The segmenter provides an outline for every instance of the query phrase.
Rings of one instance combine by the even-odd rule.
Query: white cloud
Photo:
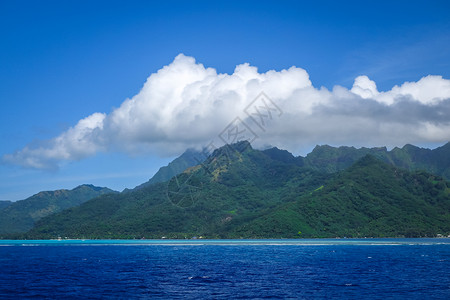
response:
[[[37,145],[29,145],[13,154],[8,154],[3,156],[3,160],[7,162],[31,168],[44,169],[52,169],[56,168],[59,162],[66,160],[77,160],[94,154],[99,151],[104,149],[101,145],[103,125],[105,114],[95,113],[79,121],[76,125],[52,140],[42,142]]]
[[[450,97],[450,80],[444,79],[440,76],[434,76],[430,75],[420,79],[418,82],[406,82],[399,86],[395,86],[389,91],[374,96],[376,100],[388,104],[393,104],[397,98],[408,97],[421,103],[429,105],[432,104],[437,104]]]
[[[376,83],[368,78],[367,76],[363,75],[364,76],[359,76],[355,79],[351,92],[362,97],[363,98],[367,99],[368,98],[372,98],[376,97],[379,93],[376,86]]]
[[[218,134],[236,117],[245,118],[244,110],[262,90],[282,109],[283,115],[272,123],[266,131],[256,132],[258,128],[252,126],[259,138],[255,141],[256,145],[276,145],[295,152],[313,145],[326,143],[361,146],[373,146],[377,145],[398,146],[409,143],[445,142],[450,140],[450,81],[439,76],[427,76],[416,82],[408,82],[384,92],[377,90],[376,83],[365,76],[357,77],[351,90],[337,85],[331,90],[313,87],[307,71],[293,66],[287,70],[259,73],[256,67],[245,64],[237,65],[233,74],[218,74],[214,68],[206,68],[193,58],[179,54],[172,63],[150,76],[139,93],[108,114],[96,113],[79,121],[77,125],[53,139],[36,145],[29,145],[15,153],[2,156],[4,161],[30,168],[54,168],[64,161],[81,159],[101,151],[124,151],[131,154],[142,153],[176,154],[189,147],[202,146],[217,138]]]

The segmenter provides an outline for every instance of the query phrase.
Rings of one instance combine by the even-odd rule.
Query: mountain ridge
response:
[[[261,151],[253,149],[247,141],[216,149],[202,164],[187,169],[165,183],[159,182],[128,193],[103,195],[80,205],[42,219],[26,234],[25,238],[54,238],[59,235],[74,238],[189,238],[195,236],[218,238],[344,237],[421,236],[433,236],[439,233],[450,234],[450,183],[438,176],[421,171],[410,171],[393,166],[370,154],[360,158],[348,168],[333,173],[321,172],[303,164],[282,150]]]
[[[63,189],[52,191],[42,191],[25,199],[10,203],[9,205],[0,209],[0,234],[5,234],[25,232],[32,228],[35,222],[42,218],[51,214],[83,203],[86,201],[106,193],[118,193],[106,187],[99,187],[89,184],[84,184],[78,186],[71,190]]]
[[[262,151],[274,159],[295,164],[299,166],[305,166],[310,167],[316,170],[331,173],[337,172],[348,167],[362,157],[368,154],[374,155],[384,161],[399,167],[405,168],[409,170],[423,169],[434,174],[442,176],[450,181],[450,142],[447,143],[432,150],[415,146],[410,144],[406,144],[401,148],[396,147],[389,151],[385,146],[368,148],[364,147],[358,148],[351,146],[345,146],[335,147],[328,145],[316,145],[314,149],[305,156],[295,156],[287,150],[280,149],[276,147],[269,148]],[[137,186],[133,189],[125,189],[125,192],[142,188],[154,183],[164,182],[181,173],[186,169],[203,163],[206,159],[205,151],[198,151],[194,149],[188,149],[182,154],[176,158],[166,166],[160,168],[156,174],[146,182]],[[421,156],[413,155],[418,152],[427,153]],[[439,156],[439,159],[430,159],[434,155]]]
[[[400,169],[383,162],[371,155],[367,155],[346,170],[340,173],[326,185],[308,195],[303,196],[296,202],[292,202],[272,212],[262,220],[256,220],[240,229],[239,233],[255,231],[274,237],[296,237],[293,233],[298,231],[301,237],[409,237],[432,236],[441,233],[447,234],[450,229],[450,184],[437,176],[419,171],[414,173]],[[291,219],[305,221],[291,224],[282,221],[288,215]],[[281,226],[284,230],[284,235],[278,234]],[[416,181],[421,181],[424,185],[418,185]],[[269,226],[277,223],[278,228]],[[264,223],[264,228],[259,224]],[[430,189],[425,191],[421,189]]]
[[[153,184],[166,181],[171,179],[172,177],[181,173],[186,169],[201,163],[206,159],[205,155],[203,151],[198,151],[192,148],[188,149],[179,156],[172,161],[166,166],[161,167],[148,181],[139,185],[132,189],[125,189],[124,192],[129,192],[135,190],[141,189]]]
[[[353,164],[355,161],[368,154],[374,155],[383,161],[391,164],[395,166],[411,170],[418,170],[422,169],[431,173],[442,176],[450,181],[450,142],[432,150],[407,144],[401,148],[396,147],[389,151],[386,147],[360,148],[350,147],[346,146],[334,147],[327,145],[317,146],[307,155],[303,159],[305,165],[320,171],[331,173],[343,170]]]

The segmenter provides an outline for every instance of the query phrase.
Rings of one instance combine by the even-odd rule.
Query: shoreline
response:
[[[324,239],[319,239],[314,239],[197,239],[191,240],[159,239],[134,240],[120,239],[70,239],[30,240],[0,240],[0,246],[47,246],[62,245],[66,246],[75,245],[151,245],[186,246],[217,245],[233,246],[244,245],[287,245],[311,246],[352,245],[443,245],[450,245],[450,238],[369,238],[355,239],[357,238],[337,239],[332,238]]]

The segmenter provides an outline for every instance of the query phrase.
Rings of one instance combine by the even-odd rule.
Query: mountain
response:
[[[405,145],[402,149],[394,148],[390,153],[391,161],[397,166],[411,170],[413,169],[418,170],[425,170],[431,173],[439,175],[449,180],[450,178],[450,142],[433,150],[420,148],[412,145]]]
[[[450,183],[437,176],[421,171],[410,171],[392,166],[369,154],[358,159],[347,169],[333,173],[320,171],[307,165],[304,159],[295,158],[286,151],[278,149],[260,151],[253,149],[247,141],[219,148],[201,164],[187,169],[167,182],[154,183],[126,193],[103,195],[77,206],[41,219],[32,230],[22,237],[29,238],[54,238],[60,236],[72,238],[187,238],[202,236],[210,238],[269,238],[292,237],[432,236],[450,233]]]
[[[202,152],[194,149],[188,149],[180,156],[175,159],[166,166],[160,168],[156,174],[148,181],[140,185],[136,186],[133,190],[138,190],[153,184],[170,180],[172,177],[181,173],[188,168],[197,165],[201,163],[206,159],[206,155]],[[130,189],[126,189],[125,192],[130,192]]]
[[[276,147],[274,147],[269,149],[263,150],[263,153],[270,157],[271,159],[283,162],[288,164],[292,164],[300,166],[304,166],[305,162],[304,163],[304,158],[300,156],[296,157],[292,154],[286,150],[279,149]]]
[[[71,190],[44,191],[34,195],[24,200],[13,202],[0,210],[0,234],[15,233],[25,232],[31,229],[36,221],[51,214],[58,212],[71,207],[79,205],[100,195],[112,193],[118,193],[107,188],[98,187],[91,185],[81,185]]]
[[[344,170],[352,165],[361,158],[369,154],[379,158],[384,161],[387,161],[388,152],[386,147],[372,148],[359,148],[343,146],[339,147],[334,147],[326,145],[316,146],[311,153],[308,154],[304,159],[304,165],[322,172],[332,173]]]
[[[430,173],[439,175],[450,181],[450,142],[440,147],[432,150],[421,148],[411,145],[406,145],[402,148],[395,148],[389,151],[384,147],[373,148],[333,147],[326,145],[320,146],[316,146],[313,151],[303,158],[297,158],[303,160],[303,165],[322,172],[332,173],[343,170],[353,165],[356,161],[369,154],[374,156],[385,162],[404,169],[411,170],[424,170]]]
[[[2,200],[4,201],[0,201],[0,210],[8,206],[14,202],[8,201]]]
[[[299,196],[296,200],[285,205],[278,207],[268,214],[250,222],[241,227],[234,230],[236,236],[275,237],[394,237],[402,236],[409,237],[434,236],[439,233],[449,234],[450,230],[450,183],[437,176],[422,171],[416,172],[411,172],[397,168],[383,162],[371,155],[366,155],[349,168],[339,173],[329,182],[308,195]]]
[[[263,151],[266,155],[275,160],[299,166],[305,166],[321,172],[334,173],[345,169],[349,167],[359,159],[369,154],[396,166],[410,170],[425,170],[431,173],[442,176],[450,181],[450,142],[445,145],[433,150],[420,148],[412,145],[406,145],[402,148],[395,148],[389,152],[386,147],[365,148],[345,147],[334,147],[326,145],[317,146],[305,157],[300,156],[296,157],[286,150],[279,149],[275,147]],[[186,169],[203,163],[206,158],[205,151],[198,151],[194,149],[188,149],[180,156],[175,159],[166,166],[160,168],[156,174],[148,181],[131,189],[125,189],[126,192],[143,188],[156,183],[168,181],[174,176],[180,174]]]
[[[273,160],[262,152],[252,149],[248,143],[242,142],[231,146],[227,146],[217,149],[203,164],[188,169],[168,182],[154,184],[132,192],[115,195],[102,196],[48,218],[42,219],[26,238],[63,236],[85,238],[99,238],[103,237],[114,238],[159,238],[163,236],[180,238],[204,235],[217,238],[217,230],[232,220],[234,224],[241,224],[263,215],[268,209],[288,200],[291,193],[307,193],[319,187],[330,175]]]

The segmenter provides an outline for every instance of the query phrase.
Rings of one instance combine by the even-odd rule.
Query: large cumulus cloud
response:
[[[96,113],[81,120],[74,126],[54,139],[27,146],[17,152],[3,156],[3,161],[31,168],[55,168],[63,161],[78,160],[102,151],[124,151],[131,154],[146,153],[169,155],[178,153],[189,147],[201,147],[214,140],[232,120],[238,117],[252,128],[257,136],[254,142],[255,146],[272,145],[282,147],[295,152],[315,144],[325,144],[368,146],[400,146],[407,143],[447,142],[450,138],[450,81],[439,76],[426,76],[416,82],[407,82],[388,91],[378,91],[376,83],[365,76],[357,77],[351,90],[337,85],[331,90],[313,86],[306,71],[294,66],[286,70],[259,73],[256,67],[247,64],[237,65],[233,74],[218,74],[214,68],[206,68],[191,57],[179,54],[172,63],[150,76],[139,93],[133,97],[124,101],[119,107],[108,114]],[[247,107],[262,91],[284,112],[265,130],[258,130],[244,112]]]

